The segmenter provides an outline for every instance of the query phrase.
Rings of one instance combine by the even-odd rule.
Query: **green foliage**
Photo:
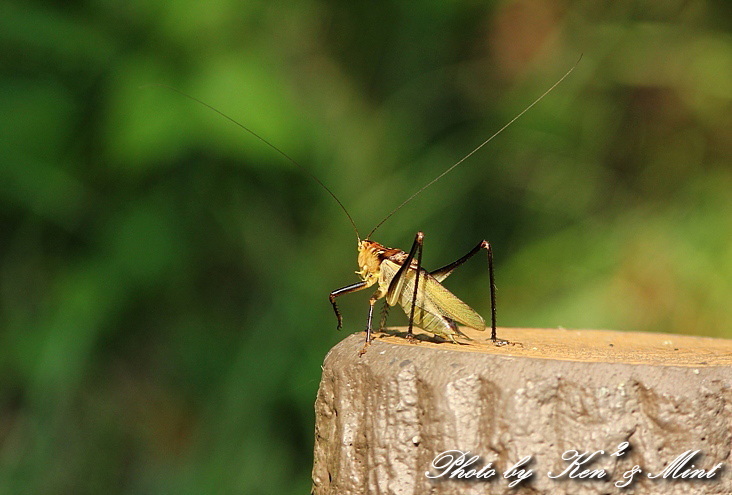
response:
[[[345,331],[338,334],[326,294],[355,280],[356,237],[336,203],[305,174],[268,147],[214,113],[169,90],[141,85],[167,83],[211,104],[261,134],[326,183],[348,208],[363,235],[401,202],[511,119],[584,55],[573,75],[493,142],[390,219],[373,238],[389,246],[408,248],[417,229],[425,231],[425,266],[436,267],[458,258],[485,237],[496,250],[500,326],[593,327],[731,337],[732,223],[732,44],[730,11],[723,1],[614,3],[525,0],[495,4],[459,2],[352,4],[325,1],[281,2],[188,1],[36,3],[11,0],[0,7],[0,222],[0,493],[252,493],[307,493],[312,459],[314,401],[323,357],[332,344],[365,325],[366,293],[342,298]],[[483,262],[475,261],[446,284],[483,314],[488,314],[488,284]],[[394,310],[391,323],[405,322]]]

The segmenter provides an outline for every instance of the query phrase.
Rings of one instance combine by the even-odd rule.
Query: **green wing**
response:
[[[483,319],[478,313],[443,286],[430,274],[422,269],[419,280],[414,323],[418,326],[433,333],[444,334],[446,332],[438,330],[446,324],[435,320],[441,320],[445,317],[458,322],[464,325],[481,331],[485,329],[485,323]],[[387,294],[387,303],[392,306],[398,302],[403,308],[406,314],[410,315],[416,275],[416,269],[408,269]],[[385,260],[381,266],[382,276],[389,284],[401,266],[389,260]]]

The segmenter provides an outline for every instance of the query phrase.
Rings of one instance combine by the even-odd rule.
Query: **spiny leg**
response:
[[[496,333],[496,300],[492,250],[490,244],[487,240],[483,240],[467,254],[458,260],[432,272],[430,274],[440,282],[444,281],[453,271],[472,257],[482,249],[486,249],[488,262],[491,305],[491,340],[496,343],[505,344],[505,341],[498,341]]]
[[[397,272],[392,279],[386,292],[387,302],[394,296],[394,292],[400,290],[402,279],[411,268],[411,264],[416,253],[419,252],[418,259],[417,276],[415,280],[415,285],[413,297],[413,303],[415,303],[418,286],[419,272],[421,268],[421,260],[422,246],[424,234],[422,232],[418,232],[408,255]],[[413,333],[414,309],[415,305],[413,304],[411,311],[409,327],[407,339],[413,342]]]
[[[380,321],[379,332],[382,333],[385,329],[387,319],[389,310],[389,306],[387,302],[385,301],[382,308],[381,313],[381,317]]]
[[[359,357],[365,353],[371,342],[371,331],[373,311],[374,306],[379,297],[380,291],[378,291],[369,299],[369,308],[367,320],[366,335],[366,339],[363,347],[359,353]]]
[[[372,297],[369,301],[369,306],[367,322],[366,333],[366,343],[368,343],[372,340],[371,335],[372,320],[374,305],[377,300]]]
[[[493,260],[492,249],[488,241],[484,240],[481,244],[481,247],[485,247],[487,251],[487,255],[489,271],[490,295],[491,299],[491,327],[492,331],[491,335],[491,339],[494,343],[498,343],[496,329],[496,290],[494,276]],[[501,341],[502,344],[508,343],[505,341]]]
[[[408,340],[413,341],[413,325],[416,305],[417,299],[419,282],[421,271],[421,266],[423,246],[423,233],[418,231],[415,241],[415,245],[418,245],[417,250],[417,263],[412,301],[412,305],[410,313],[409,325],[407,337]]]
[[[338,321],[337,328],[339,331],[342,327],[342,317],[337,305],[336,301],[336,297],[346,294],[358,291],[367,287],[366,282],[362,281],[357,283],[346,286],[332,291],[329,295],[329,299],[331,303]]]

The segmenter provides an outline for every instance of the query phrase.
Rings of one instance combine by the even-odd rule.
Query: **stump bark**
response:
[[[318,495],[395,494],[545,493],[600,494],[624,493],[699,494],[732,493],[732,470],[729,465],[732,431],[732,340],[673,335],[554,329],[499,329],[499,336],[513,343],[496,347],[484,333],[463,329],[474,340],[466,346],[423,340],[414,345],[403,338],[403,328],[377,338],[360,358],[364,333],[351,335],[335,346],[325,358],[316,404],[313,492]],[[461,458],[457,452],[435,460],[444,451],[469,451],[464,460],[476,455],[481,457],[463,470],[463,475],[473,468],[495,469],[495,475],[487,479],[449,477],[460,465],[435,478],[450,461]],[[566,470],[571,464],[572,451],[588,454],[603,450],[574,472],[604,470],[605,476],[570,477]],[[532,470],[532,475],[511,488],[504,472],[527,455],[532,459],[519,469]],[[641,470],[625,488],[616,486],[635,465]],[[680,455],[700,451],[681,466]],[[624,441],[629,445],[622,455],[612,455]],[[689,472],[696,476],[704,469],[708,479],[689,479]]]

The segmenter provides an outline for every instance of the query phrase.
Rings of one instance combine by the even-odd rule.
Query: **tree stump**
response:
[[[376,338],[362,357],[364,333],[350,335],[327,354],[315,407],[316,415],[313,486],[315,495],[523,493],[611,494],[615,493],[708,494],[732,493],[732,471],[728,465],[732,438],[732,340],[674,335],[555,329],[499,329],[498,336],[513,342],[499,347],[490,342],[485,333],[462,329],[473,340],[467,345],[438,342],[418,333],[419,343],[409,343],[402,328]],[[512,486],[519,476],[504,476],[523,459],[526,463],[515,469],[532,473]],[[640,468],[629,482],[627,472]]]

